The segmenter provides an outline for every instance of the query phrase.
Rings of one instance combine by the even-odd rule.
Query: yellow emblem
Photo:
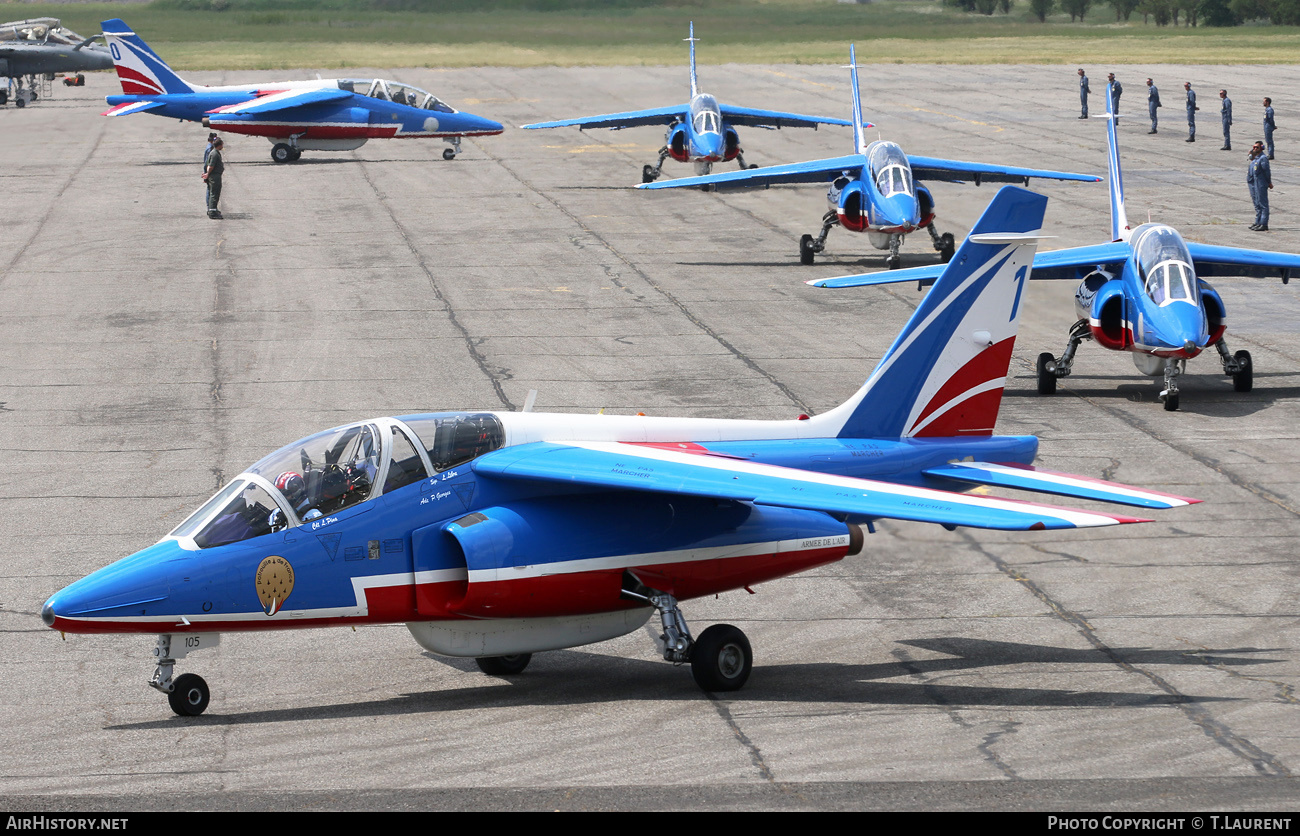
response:
[[[274,616],[283,606],[284,602],[291,593],[294,585],[294,572],[288,561],[281,556],[268,556],[261,561],[255,575],[255,587],[264,611],[268,616]]]

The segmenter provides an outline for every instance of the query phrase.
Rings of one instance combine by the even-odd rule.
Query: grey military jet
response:
[[[83,71],[113,69],[114,63],[108,47],[91,43],[96,36],[84,38],[61,25],[57,18],[37,18],[0,24],[0,77],[4,82],[0,89],[0,105],[5,105],[12,98],[16,107],[24,107],[39,96],[38,76],[52,81],[57,73],[75,73],[75,84],[81,84]]]

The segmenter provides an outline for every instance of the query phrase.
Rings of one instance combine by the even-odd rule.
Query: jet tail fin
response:
[[[696,60],[696,52],[695,45],[698,40],[693,33],[693,20],[689,26],[689,35],[687,39],[690,45],[689,50],[690,74],[690,95],[693,100],[698,93],[697,67]]]
[[[1045,212],[1047,197],[1008,185],[1000,190],[865,384],[847,403],[813,419],[827,436],[867,438],[991,436],[998,413],[1017,331],[1023,293],[1029,276]]]
[[[865,129],[861,107],[861,100],[858,70],[855,54],[855,45],[850,45],[850,61],[852,97],[852,117],[855,147],[854,152],[860,154],[865,153],[866,146]]]
[[[1110,192],[1112,241],[1127,241],[1130,234],[1130,227],[1126,216],[1121,166],[1117,141],[1117,118],[1113,108],[1114,102],[1110,84],[1108,84],[1106,97],[1108,142],[1108,183]]]
[[[124,94],[129,95],[158,95],[196,92],[197,88],[176,75],[162,58],[158,55],[120,19],[102,21],[102,31],[110,49]]]

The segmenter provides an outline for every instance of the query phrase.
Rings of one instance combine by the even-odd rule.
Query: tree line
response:
[[[1101,5],[1110,5],[1117,21],[1129,21],[1134,13],[1142,15],[1144,23],[1153,23],[1157,26],[1236,26],[1249,21],[1265,21],[1277,25],[1300,25],[1300,0],[1108,0],[1104,3],[1091,0],[1027,0],[1031,14],[1041,22],[1054,13],[1070,14],[1071,21],[1083,21],[1089,13],[1100,14]],[[998,11],[1008,14],[1015,0],[944,0],[945,5],[957,7],[969,12],[991,15]]]

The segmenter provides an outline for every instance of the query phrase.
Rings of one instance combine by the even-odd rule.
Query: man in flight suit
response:
[[[1191,82],[1185,82],[1184,86],[1186,93],[1186,107],[1189,135],[1185,142],[1195,142],[1195,112],[1200,109],[1196,104],[1196,94],[1192,89]]]
[[[1148,100],[1149,114],[1151,122],[1151,127],[1149,134],[1157,134],[1157,110],[1161,105],[1158,90],[1154,84],[1152,79],[1148,78],[1146,82],[1149,91],[1148,96]]]
[[[1112,112],[1118,116],[1120,97],[1123,91],[1122,85],[1115,79],[1114,72],[1108,75],[1108,83],[1110,87],[1110,93],[1112,101]]]
[[[1220,90],[1221,106],[1221,118],[1224,142],[1223,147],[1219,150],[1231,150],[1230,133],[1230,128],[1232,124],[1232,104],[1230,99],[1228,98],[1226,90]]]
[[[1087,99],[1090,92],[1088,79],[1081,67],[1078,71],[1080,90],[1081,112],[1080,119],[1088,119],[1088,103]]]
[[[222,152],[224,143],[222,139],[219,137],[213,140],[213,148],[208,156],[203,177],[208,186],[207,216],[212,219],[222,219],[222,215],[218,208],[220,197],[224,167],[224,162]]]
[[[1263,101],[1264,107],[1264,134],[1267,153],[1267,157],[1270,161],[1274,159],[1274,148],[1273,133],[1276,127],[1274,119],[1274,111],[1271,105],[1271,98],[1265,97]]]
[[[1269,209],[1268,191],[1273,188],[1269,163],[1264,151],[1263,141],[1257,141],[1252,148],[1248,161],[1247,181],[1256,210],[1256,222],[1249,229],[1257,231],[1268,231]]]

